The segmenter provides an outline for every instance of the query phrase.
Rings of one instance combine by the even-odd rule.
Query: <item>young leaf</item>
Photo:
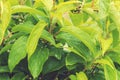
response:
[[[80,73],[76,73],[77,80],[88,80],[88,79],[85,73],[83,72],[78,72]]]
[[[54,1],[53,3],[53,1],[55,0],[41,0],[46,7],[49,11],[52,10],[53,6]]]
[[[63,14],[71,10],[76,9],[76,7],[80,4],[82,3],[79,1],[66,1],[68,2],[61,3],[55,7],[55,11],[56,10],[54,14],[53,14],[62,24],[62,18]]]
[[[32,30],[32,32],[31,32],[27,42],[27,46],[28,58],[29,59],[34,52],[37,46],[37,44],[41,35],[43,30],[47,24],[45,21],[42,20],[40,21],[36,24]]]
[[[25,58],[26,54],[27,54],[26,49],[27,37],[25,36],[23,36],[19,38],[18,37],[18,41],[17,39],[16,41],[13,45],[10,52],[8,60],[8,65],[11,72],[17,64],[24,58]]]
[[[0,1],[1,12],[0,17],[1,22],[0,23],[0,46],[1,44],[3,39],[6,29],[7,28],[11,18],[11,7],[9,1],[2,1],[4,0]]]
[[[12,6],[20,4],[19,3],[19,1],[17,0],[9,0],[9,1],[11,5]]]
[[[34,2],[30,0],[26,0],[25,4],[28,6],[32,7],[33,3]]]
[[[58,9],[56,11],[56,13],[64,13],[67,11],[71,11],[69,10],[75,9],[78,4],[82,4],[81,3],[80,1],[66,1],[68,2],[61,3],[54,8]],[[55,14],[57,15],[59,14]]]
[[[113,3],[112,4],[111,2],[110,6],[109,10],[110,8],[109,12],[109,16],[113,21],[117,27],[117,28],[120,33],[120,18],[119,20],[120,14],[119,12]]]
[[[112,37],[108,38],[104,39],[106,38],[101,37],[100,40],[101,45],[102,49],[102,55],[104,55],[107,50],[108,50],[112,43],[113,39]]]
[[[88,14],[90,16],[96,21],[98,22],[100,19],[100,18],[97,13],[96,14],[92,8],[83,8],[83,12]]]
[[[42,49],[36,50],[36,51],[30,58],[28,62],[28,67],[31,73],[34,78],[37,78],[41,72],[44,64],[48,58],[49,54],[49,50],[46,48],[42,48],[44,49],[40,48]]]

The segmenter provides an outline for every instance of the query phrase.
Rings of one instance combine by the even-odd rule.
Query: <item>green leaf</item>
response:
[[[110,0],[99,0],[99,14],[101,18],[102,19],[107,17],[109,8]]]
[[[22,32],[19,32],[14,34],[6,41],[11,41],[20,37],[21,36],[26,35],[26,34]]]
[[[28,6],[32,7],[33,3],[33,1],[31,0],[26,0],[25,4]]]
[[[61,60],[61,58],[64,53],[63,49],[56,48],[54,47],[50,47],[49,54],[50,52],[49,56],[52,56],[58,59],[59,60]]]
[[[90,78],[90,80],[105,80],[104,73],[104,71],[103,70],[99,70],[99,71],[95,73],[93,77]]]
[[[0,66],[0,73],[3,73],[10,72],[9,67],[7,66]]]
[[[109,12],[109,16],[113,21],[117,27],[117,28],[120,33],[120,18],[119,20],[120,15],[119,11],[117,9],[114,4],[115,3],[111,3],[110,6],[109,10],[110,8]]]
[[[0,79],[3,80],[10,80],[9,75],[7,74],[2,74],[4,73],[0,74]]]
[[[100,19],[100,18],[97,13],[96,14],[92,8],[83,8],[83,12],[88,14],[90,16],[96,21],[98,22]]]
[[[88,48],[78,39],[74,36],[69,33],[63,32],[60,33],[55,37],[62,42],[66,43],[72,48],[70,50],[76,54],[80,56],[84,59],[88,61],[91,60],[92,56],[91,57],[90,52]],[[64,40],[64,41],[63,42],[63,40]]]
[[[0,45],[1,45],[5,32],[9,24],[11,17],[11,7],[9,1],[0,1],[1,6],[1,10],[0,21],[1,19],[0,26]]]
[[[115,67],[111,59],[107,56],[105,58],[99,59],[94,62],[95,63],[97,63],[103,65],[103,64],[106,65],[110,66],[113,70]]]
[[[85,64],[85,63],[84,59],[77,55],[72,53],[69,53],[66,57],[65,63],[66,61],[66,67],[70,70],[77,68],[76,67],[77,62],[78,63],[82,63]]]
[[[104,65],[104,69],[105,79],[108,80],[118,80],[116,69],[114,69],[107,65]]]
[[[25,74],[21,72],[20,73],[16,73],[11,79],[12,80],[25,80]]]
[[[88,80],[88,79],[85,73],[83,72],[78,72],[80,73],[76,73],[77,80]]]
[[[32,30],[34,26],[33,24],[29,22],[27,22],[20,24],[16,25],[12,28],[12,32],[16,32],[21,31],[21,32],[30,33]]]
[[[80,4],[82,3],[79,1],[69,1],[61,3],[55,7],[55,11],[56,10],[54,14],[53,14],[63,25],[62,20],[63,14],[64,14],[69,11],[75,9],[76,9],[76,7]]]
[[[57,15],[61,13],[66,13],[64,12],[69,11],[76,8],[80,3],[81,5],[81,2],[79,1],[66,1],[68,2],[61,3],[54,8],[58,9],[56,11],[56,13],[59,13],[55,15]]]
[[[8,65],[11,72],[17,64],[24,58],[25,58],[26,54],[27,54],[26,49],[27,37],[25,36],[21,36],[23,37],[18,38],[13,45],[10,52],[8,60]]]
[[[19,3],[19,1],[17,0],[9,0],[9,1],[11,5],[12,6],[20,4]]]
[[[41,36],[41,38],[46,40],[52,44],[53,45],[55,45],[56,44],[54,39],[53,36],[54,35],[51,35],[48,31],[44,30],[43,29]]]
[[[34,78],[37,78],[41,72],[43,68],[44,63],[45,63],[48,58],[49,54],[49,50],[46,48],[41,49],[43,48],[36,50],[36,51],[30,58],[28,62],[28,67],[31,73]]]
[[[8,50],[12,47],[12,44],[8,44],[4,46],[0,51],[0,55]]]
[[[34,25],[28,22],[26,22],[22,24],[19,24],[15,26],[12,28],[12,32],[19,32],[17,31],[23,32],[27,34],[31,33],[32,29],[33,29]],[[43,39],[47,40],[48,41],[53,45],[55,45],[55,41],[53,37],[48,31],[44,30],[43,29],[41,36],[39,36]]]
[[[77,80],[77,79],[75,75],[71,75],[69,76],[70,80]]]
[[[37,44],[39,40],[39,39],[41,36],[43,30],[46,26],[48,24],[44,21],[42,20],[40,21],[36,24],[32,30],[32,32],[31,32],[27,42],[27,46],[28,58],[29,59],[34,52],[37,46]]]
[[[12,14],[18,13],[21,12],[25,12],[33,14],[36,14],[42,17],[42,16],[45,17],[47,16],[41,11],[27,6],[19,5],[15,5],[17,6],[14,6],[10,9],[12,9]]]
[[[80,29],[81,28],[74,27],[68,26],[70,27],[65,27],[60,30],[66,32],[67,32],[74,36],[82,42],[89,48],[92,53],[93,57],[95,55],[96,49],[95,43],[94,43],[92,39],[89,35],[90,34],[88,34]]]
[[[119,78],[120,75],[120,71],[117,71],[118,76],[118,80],[120,80],[120,76]]]
[[[83,14],[81,13],[82,14],[78,14],[70,13],[70,17],[72,21],[75,26],[79,26],[83,21]]]
[[[52,0],[41,0],[46,7],[49,11],[52,10],[54,1]]]
[[[58,60],[53,57],[50,57],[46,62],[43,67],[42,73],[45,74],[51,72],[56,71],[60,69],[64,66],[65,66],[64,58],[63,56],[61,60]]]
[[[117,46],[119,42],[119,31],[116,29],[112,31],[113,43],[113,47]],[[113,27],[112,25],[111,27]]]
[[[119,64],[120,64],[120,53],[118,52],[109,52],[107,55],[115,62]]]
[[[104,55],[107,50],[108,50],[111,45],[113,41],[113,38],[111,37],[104,39],[106,38],[101,37],[100,40],[101,45],[102,49],[102,55]]]

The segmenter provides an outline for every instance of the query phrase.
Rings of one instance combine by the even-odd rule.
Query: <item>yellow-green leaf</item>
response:
[[[45,21],[42,20],[40,21],[36,24],[31,32],[29,37],[28,40],[27,45],[28,59],[30,58],[30,57],[34,52],[37,46],[38,42],[43,30],[47,24]]]
[[[20,12],[27,12],[33,14],[37,14],[37,15],[46,17],[46,14],[45,16],[44,12],[41,11],[34,8],[29,7],[27,6],[18,5],[14,6],[10,9],[12,9],[12,14]]]
[[[120,13],[119,12],[113,3],[111,3],[109,13],[110,18],[111,18],[117,27],[117,28],[120,32],[120,18],[119,20],[120,16]]]
[[[77,6],[81,4],[81,2],[79,1],[69,1],[61,3],[55,7],[55,11],[56,10],[54,14],[53,14],[63,25],[62,21],[62,18],[64,13],[74,9],[76,9]]]
[[[102,49],[102,55],[104,55],[107,50],[108,50],[111,45],[113,41],[113,38],[111,37],[104,39],[106,38],[101,37],[100,40],[101,45]]]
[[[52,10],[53,6],[54,1],[53,3],[53,1],[55,0],[41,0],[46,7],[49,11]]]
[[[118,80],[117,70],[110,67],[111,66],[105,65],[104,66],[104,70],[105,80]]]
[[[2,1],[4,0],[0,1],[1,12],[0,19],[1,23],[0,21],[0,43],[1,45],[5,32],[7,27],[8,27],[11,17],[11,7],[9,1]]]
[[[88,79],[85,73],[83,72],[78,72],[80,73],[76,73],[77,79],[78,80],[88,80]]]
[[[97,63],[103,65],[107,65],[111,67],[113,70],[115,67],[112,61],[109,57],[105,57],[104,59],[99,59],[94,62],[95,63]]]

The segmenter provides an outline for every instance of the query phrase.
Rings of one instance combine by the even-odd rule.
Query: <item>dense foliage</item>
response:
[[[118,0],[0,0],[0,80],[58,80],[120,80],[120,5],[119,7],[120,1]]]

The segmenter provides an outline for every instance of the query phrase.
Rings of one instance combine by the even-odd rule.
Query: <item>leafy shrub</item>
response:
[[[1,11],[0,18],[0,58],[0,80],[58,80],[120,80],[120,46],[119,42],[120,24],[120,9],[119,5],[120,1],[110,0],[70,0],[34,0],[36,1],[30,0],[0,0],[0,13]]]

